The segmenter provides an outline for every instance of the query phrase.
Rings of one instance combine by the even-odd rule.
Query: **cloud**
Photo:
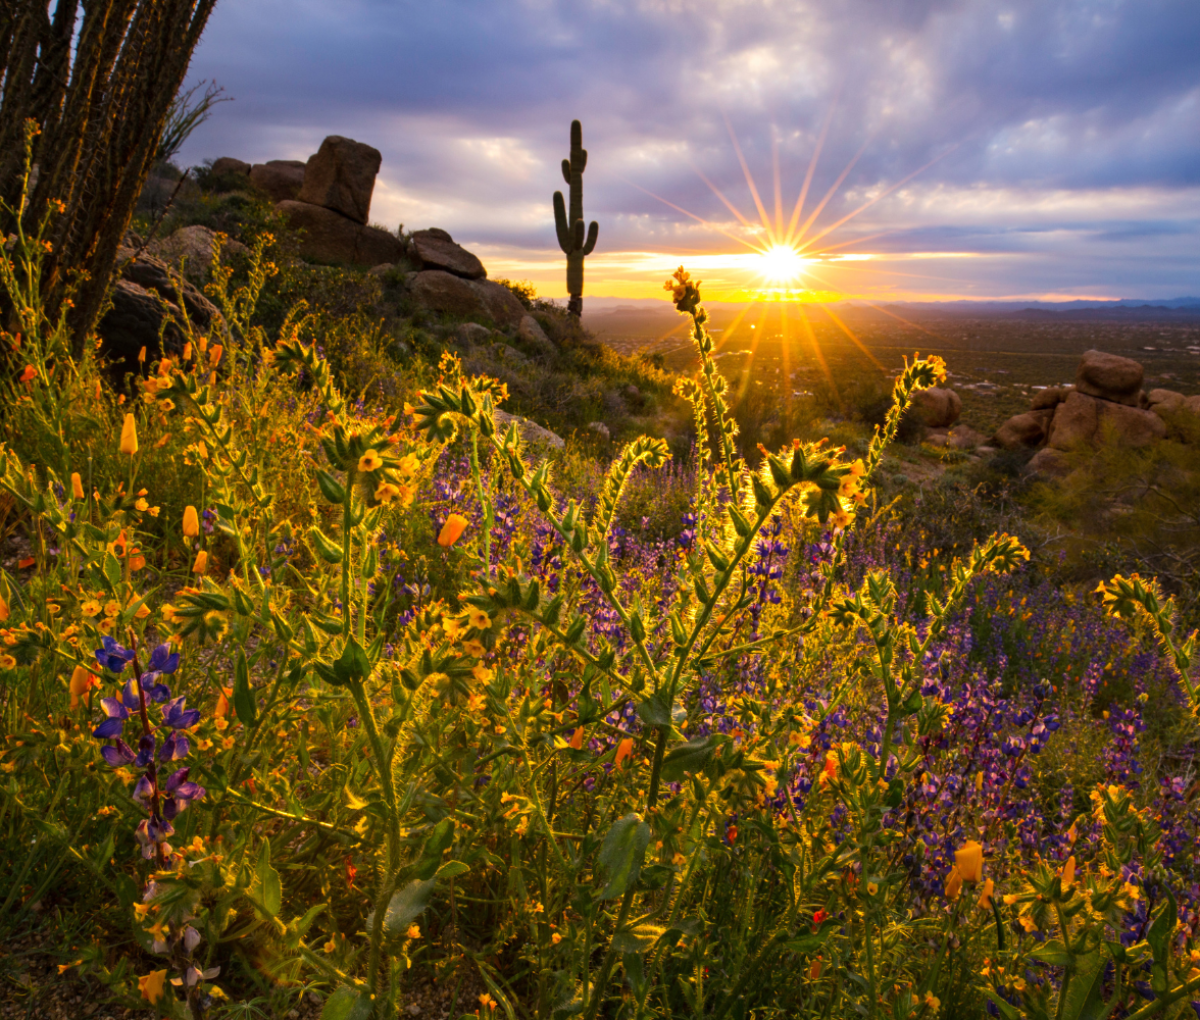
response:
[[[372,219],[415,227],[440,224],[465,243],[545,253],[555,249],[550,193],[559,187],[569,119],[580,117],[591,157],[585,180],[585,214],[601,222],[601,248],[608,251],[737,250],[721,230],[751,236],[696,171],[700,171],[745,217],[758,218],[729,129],[736,137],[769,217],[776,213],[773,167],[778,164],[783,219],[790,214],[827,117],[831,117],[806,208],[811,209],[855,159],[818,221],[830,225],[924,166],[916,178],[839,228],[841,240],[890,230],[898,250],[920,236],[930,245],[976,235],[986,250],[1013,254],[1004,273],[1044,278],[1048,291],[1077,286],[1120,293],[1158,284],[1140,269],[1161,256],[1171,262],[1163,292],[1200,291],[1200,258],[1180,258],[1177,248],[1196,241],[1194,211],[1200,198],[1200,9],[1190,0],[793,0],[438,0],[242,0],[218,6],[191,67],[194,77],[215,77],[235,98],[195,134],[182,155],[189,160],[228,154],[247,159],[306,158],[326,134],[341,133],[375,144],[385,156]],[[1098,244],[1114,256],[1097,264],[1087,246]],[[715,225],[705,228],[655,195]],[[1046,253],[1050,235],[1074,238]]]

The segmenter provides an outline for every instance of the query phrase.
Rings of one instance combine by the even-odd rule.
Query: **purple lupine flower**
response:
[[[94,651],[99,665],[119,674],[134,657],[134,652],[121,645],[110,636],[106,635],[102,638],[103,647]]]
[[[188,737],[181,733],[173,731],[165,740],[159,752],[159,760],[164,763],[186,757],[190,751],[190,742]]]
[[[114,768],[133,763],[137,757],[128,744],[118,738],[115,745],[106,745],[101,748],[101,754],[107,764]]]
[[[201,713],[198,709],[185,709],[185,696],[181,696],[169,702],[163,708],[163,722],[173,730],[186,730],[191,728],[199,722]]]
[[[165,786],[167,797],[163,807],[163,815],[168,822],[182,812],[192,800],[204,798],[206,790],[193,781],[188,780],[189,768],[185,767],[180,769],[167,778]]]
[[[124,723],[131,715],[120,697],[101,698],[101,704],[108,718],[93,731],[93,737],[100,739],[107,739],[117,737],[122,733]]]
[[[148,687],[154,685],[162,674],[173,674],[178,667],[180,659],[179,652],[171,652],[171,646],[169,642],[164,642],[155,647],[151,653],[148,669],[142,674],[142,684]]]

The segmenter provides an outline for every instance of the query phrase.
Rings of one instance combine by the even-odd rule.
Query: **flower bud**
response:
[[[120,439],[119,452],[132,456],[139,450],[135,419],[133,413],[126,413],[124,420]]]
[[[78,472],[71,473],[71,482],[74,498],[79,499],[84,499],[84,492],[81,477]]]
[[[981,845],[974,841],[967,841],[962,847],[955,851],[955,865],[963,881],[971,883],[976,883],[982,880],[983,862],[983,850]]]
[[[459,514],[451,513],[445,522],[437,538],[437,543],[443,547],[449,547],[458,541],[469,523],[465,517]]]
[[[192,572],[198,575],[205,574],[207,566],[207,554],[205,550],[200,550],[197,554],[193,565]]]
[[[194,506],[189,505],[185,507],[183,519],[183,533],[185,538],[193,538],[199,536],[200,530],[197,512]]]

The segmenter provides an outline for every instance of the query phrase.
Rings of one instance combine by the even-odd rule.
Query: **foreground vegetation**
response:
[[[786,443],[747,462],[695,284],[681,270],[668,286],[695,342],[701,369],[674,382],[695,423],[690,452],[648,436],[628,442],[605,469],[573,449],[544,461],[493,417],[507,386],[453,357],[396,360],[356,317],[259,307],[270,280],[264,237],[237,280],[217,265],[211,290],[228,328],[147,366],[130,389],[111,388],[92,352],[71,358],[69,327],[38,302],[39,238],[18,236],[0,268],[19,321],[3,338],[15,361],[7,380],[3,476],[7,528],[25,542],[15,570],[0,575],[2,923],[13,938],[52,917],[63,976],[171,1017],[279,1015],[315,992],[328,1019],[395,1016],[427,982],[465,989],[456,1012],[514,1016],[1178,1017],[1199,989],[1194,647],[1154,582],[1116,577],[1097,592],[1059,584],[1012,534],[947,547],[945,522],[898,512],[873,487],[913,392],[943,378],[940,359],[914,360],[895,381],[890,409],[872,438]],[[596,371],[653,373],[659,369],[615,358]]]

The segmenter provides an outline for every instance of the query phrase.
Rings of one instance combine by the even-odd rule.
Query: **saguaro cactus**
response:
[[[580,121],[574,120],[571,125],[570,158],[562,161],[562,174],[569,187],[569,216],[562,192],[555,191],[553,200],[558,241],[567,258],[567,288],[569,295],[568,311],[576,317],[581,316],[584,269],[584,258],[594,250],[598,233],[598,223],[593,220],[587,229],[586,240],[582,203],[582,177],[587,161],[587,152],[582,146],[582,131]]]

